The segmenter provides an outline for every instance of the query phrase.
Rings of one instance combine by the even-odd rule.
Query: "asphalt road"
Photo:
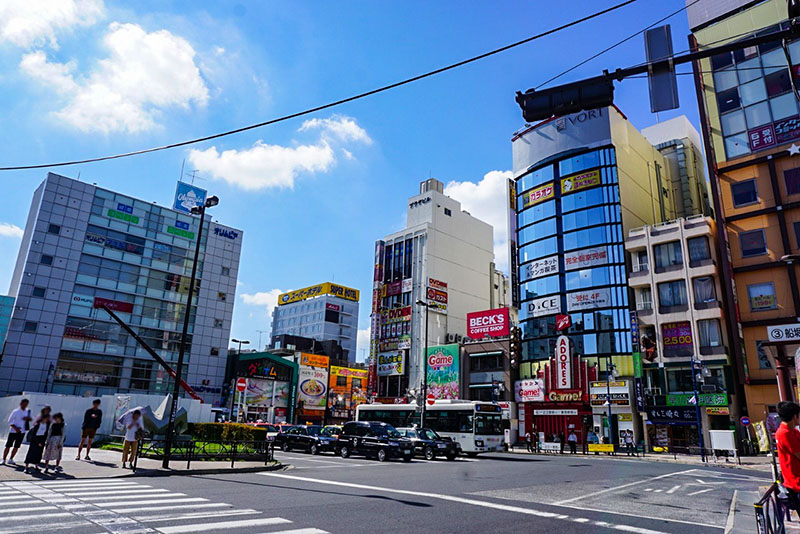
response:
[[[489,455],[471,459],[379,463],[374,460],[277,452],[275,456],[292,467],[277,472],[204,476],[14,482],[0,483],[0,534],[52,531],[67,534],[199,533],[364,534],[401,532],[479,534],[498,532],[521,532],[596,533],[620,531],[638,534],[699,532],[720,534],[726,532],[735,493],[752,492],[768,482],[768,476],[753,471],[705,468],[604,457],[537,457],[514,454]]]

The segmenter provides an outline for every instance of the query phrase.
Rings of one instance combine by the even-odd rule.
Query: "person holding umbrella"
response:
[[[127,468],[126,463],[132,468],[134,459],[136,453],[140,431],[143,431],[143,427],[140,408],[136,408],[125,413],[118,420],[122,425],[125,432],[122,455],[122,469]]]

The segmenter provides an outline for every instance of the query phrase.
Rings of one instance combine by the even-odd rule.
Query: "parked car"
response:
[[[252,426],[266,430],[267,440],[271,441],[279,434],[280,430],[279,426],[271,423],[259,422],[254,423],[248,423]]]
[[[327,425],[323,427],[323,433],[330,436],[334,437],[338,439],[338,437],[341,433],[342,427],[338,425]]]
[[[461,452],[461,448],[460,444],[447,437],[442,437],[433,430],[429,428],[398,428],[397,430],[402,436],[407,438],[413,443],[416,453],[421,454],[427,460],[433,460],[438,456],[444,456],[449,460],[454,460]]]
[[[342,458],[346,458],[353,454],[359,454],[369,457],[373,457],[382,462],[389,458],[401,458],[408,463],[412,460],[414,451],[413,445],[411,441],[401,436],[399,432],[392,426],[386,423],[378,422],[352,421],[344,424],[340,435],[335,445],[335,450]]]
[[[335,437],[326,434],[321,426],[317,425],[300,425],[289,428],[286,432],[281,432],[275,437],[274,444],[285,452],[295,449],[303,450],[315,454],[325,451],[330,451],[334,450]]]

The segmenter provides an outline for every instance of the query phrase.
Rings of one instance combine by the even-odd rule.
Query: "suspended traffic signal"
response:
[[[511,328],[509,344],[509,359],[511,368],[515,369],[518,367],[521,355],[521,351],[522,347],[521,342],[521,329],[515,326]]]
[[[522,111],[524,120],[530,123],[545,120],[555,116],[563,116],[581,111],[607,107],[614,103],[614,88],[612,79],[593,79],[587,83],[574,83],[541,90],[530,89],[524,93],[517,91],[516,100]]]

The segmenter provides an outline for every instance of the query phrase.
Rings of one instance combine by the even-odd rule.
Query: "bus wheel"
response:
[[[424,458],[429,461],[436,459],[435,458],[435,452],[432,447],[428,446],[429,447],[425,447],[424,452],[423,450]]]

